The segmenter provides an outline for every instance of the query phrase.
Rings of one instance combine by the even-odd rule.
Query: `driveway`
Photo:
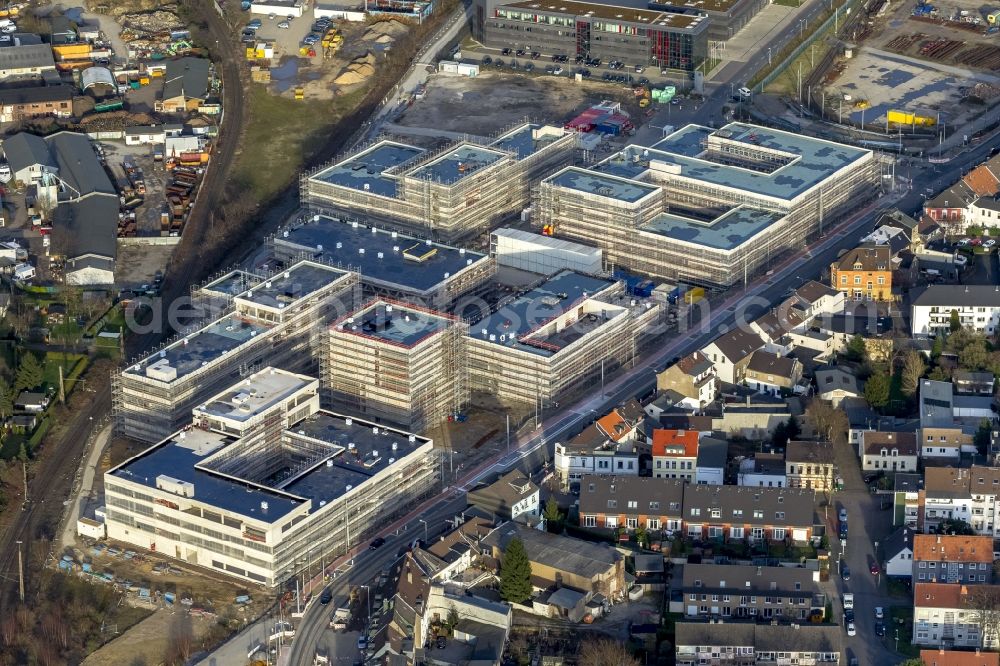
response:
[[[851,591],[855,596],[855,620],[857,635],[849,638],[844,628],[844,646],[847,653],[857,657],[860,664],[896,664],[901,658],[890,649],[889,636],[881,639],[875,635],[874,607],[881,606],[886,609],[891,603],[883,576],[873,576],[868,568],[875,559],[874,541],[882,543],[892,530],[892,511],[881,509],[879,499],[869,491],[862,477],[857,455],[848,443],[835,446],[836,463],[844,480],[844,491],[835,493],[827,515],[828,533],[831,533],[831,577],[828,583],[823,584],[833,603],[835,620],[843,627],[842,594]],[[836,537],[837,512],[842,507],[847,509],[849,527],[846,554],[842,551],[840,542]],[[840,577],[837,561],[841,556],[851,571],[851,580],[846,582]]]

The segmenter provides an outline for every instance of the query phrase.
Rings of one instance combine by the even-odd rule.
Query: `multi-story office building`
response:
[[[329,327],[320,365],[323,388],[330,399],[350,413],[356,413],[376,421],[400,424],[414,431],[423,431],[459,414],[467,404],[469,397],[465,343],[468,326],[455,317],[403,303],[379,299],[341,317]]]
[[[340,216],[363,218],[377,224],[449,241],[475,236],[520,213],[529,203],[531,186],[538,179],[571,161],[576,145],[575,135],[559,127],[524,124],[492,140],[458,142],[434,153],[409,145],[383,140],[338,162],[321,167],[300,177],[301,199],[308,207]]]
[[[602,373],[631,362],[636,357],[641,337],[660,315],[660,307],[650,302],[638,302],[624,294],[622,283],[563,270],[529,291],[511,300],[488,316],[470,325],[467,352],[471,389],[496,395],[502,401],[536,406],[539,410],[588,381],[600,381]]]
[[[276,586],[313,564],[346,552],[389,519],[439,489],[438,464],[431,439],[319,410],[316,379],[268,367],[204,402],[195,409],[195,422],[105,473],[107,537],[267,587]]]
[[[488,47],[520,49],[552,55],[580,56],[608,61],[620,61],[630,66],[651,66],[690,72],[701,66],[707,57],[709,19],[698,12],[661,11],[586,2],[571,1],[548,5],[530,0],[507,2],[500,0],[476,0],[473,10],[474,37]]]
[[[799,249],[808,238],[826,228],[874,196],[879,181],[876,161],[872,151],[787,132],[741,123],[731,123],[719,129],[690,125],[678,130],[651,146],[631,145],[589,169],[568,167],[542,180],[536,203],[540,224],[553,226],[556,235],[603,248],[607,264],[658,278],[724,288],[742,282],[786,250]]]
[[[489,256],[462,248],[454,247],[355,222],[348,222],[320,215],[300,220],[281,230],[270,242],[277,260],[287,263],[311,257],[359,273],[366,294],[413,302],[435,308],[445,308],[464,294],[475,294],[489,282],[496,270],[496,262]]]
[[[266,365],[275,365],[294,370],[309,370],[316,364],[321,324],[336,313],[356,307],[358,292],[358,274],[313,261],[303,260],[232,297],[221,316],[212,322],[181,334],[162,348],[141,359],[132,361],[113,376],[114,413],[118,430],[121,434],[148,442],[160,441],[186,424],[194,407],[224,387]]]

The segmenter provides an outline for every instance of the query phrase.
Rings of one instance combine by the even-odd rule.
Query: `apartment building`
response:
[[[492,484],[469,491],[466,496],[469,504],[495,515],[504,520],[515,520],[537,525],[542,512],[539,487],[520,470],[515,469],[502,476]]]
[[[912,643],[916,645],[944,647],[995,649],[999,644],[995,623],[989,623],[985,634],[977,609],[984,604],[994,608],[1000,595],[1000,586],[986,585],[969,586],[957,583],[918,583],[914,584],[914,614]]]
[[[105,473],[107,538],[266,587],[275,587],[300,574],[312,557],[330,560],[356,546],[388,520],[439,489],[439,462],[431,440],[318,409],[318,380],[268,367],[203,402],[195,411],[195,422]]]
[[[919,430],[921,454],[925,459],[943,459],[957,461],[963,452],[974,448],[973,436],[965,432],[959,427],[924,427]]]
[[[795,623],[789,625],[740,622],[711,621],[707,622],[677,622],[675,633],[677,666],[702,666],[706,664],[726,664],[732,666],[770,666],[776,664],[840,664],[842,654],[842,629],[836,626]]]
[[[679,533],[682,528],[682,507],[685,481],[675,479],[639,477],[585,476],[580,483],[579,510],[581,526],[612,529],[621,528],[632,530],[642,527],[650,532]]]
[[[993,536],[942,535],[918,534],[913,537],[913,555],[912,578],[914,582],[978,584],[993,584]]]
[[[738,476],[738,486],[755,487],[781,488],[787,486],[787,469],[784,457],[781,453],[767,453],[759,452],[741,461]]]
[[[699,432],[686,430],[655,429],[652,434],[652,471],[654,477],[661,478],[680,479],[692,484],[697,477],[699,446]]]
[[[554,471],[563,489],[576,488],[585,474],[628,476],[638,476],[640,469],[639,456],[649,448],[641,428],[645,413],[637,401],[633,400],[622,404],[586,428],[567,442],[556,442],[554,446]]]
[[[924,497],[924,474],[912,473],[901,473],[894,474],[894,486],[893,490],[894,502],[893,525],[905,525],[910,529],[919,531],[922,529]]]
[[[935,650],[920,650],[920,659],[924,666],[1000,666],[1000,654],[985,652],[981,652],[978,648],[974,651],[946,650],[942,648]]]
[[[1000,534],[998,515],[1000,511],[1000,468],[974,465],[966,469],[935,467],[927,467],[924,477],[924,497],[922,522],[924,531],[930,532],[938,527],[943,520],[956,519],[969,523],[977,534],[997,538]]]
[[[670,392],[674,393],[674,405],[692,409],[701,409],[715,400],[717,389],[716,385],[717,379],[713,363],[701,352],[695,351],[669,366],[662,372],[657,375],[657,389],[659,393]]]
[[[919,450],[917,441],[918,433],[906,432],[868,431],[863,434],[863,446],[862,469],[874,471],[911,472],[918,469]]]
[[[344,411],[377,421],[397,424],[414,431],[424,431],[453,418],[464,410],[470,399],[464,346],[469,327],[457,317],[400,302],[377,299],[356,310],[342,315],[328,327],[320,358],[321,378],[326,397]]]
[[[990,335],[995,333],[1000,322],[1000,287],[989,285],[974,285],[943,284],[929,286],[912,300],[911,307],[911,329],[914,337],[927,337],[950,331],[952,312],[957,313],[961,326]]]
[[[721,381],[732,384],[742,383],[746,375],[746,369],[754,352],[764,347],[764,341],[755,333],[749,330],[738,327],[718,338],[702,349],[701,353],[713,363],[716,374]]]
[[[789,441],[786,447],[785,458],[785,468],[786,484],[788,488],[804,488],[819,492],[829,493],[834,489],[835,479],[835,457],[832,443],[823,441]]]
[[[821,612],[826,602],[825,596],[818,588],[818,572],[800,568],[774,567],[760,567],[741,565],[685,564],[681,587],[683,597],[683,611],[686,618],[711,617],[733,618],[780,619],[805,621],[817,610]]]
[[[847,252],[830,266],[831,278],[831,286],[845,294],[845,298],[856,300],[865,300],[888,301],[892,300],[892,273],[891,250],[888,246],[872,245],[863,245]]]

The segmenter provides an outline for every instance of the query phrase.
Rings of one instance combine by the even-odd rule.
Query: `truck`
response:
[[[854,610],[854,593],[843,593],[843,606],[845,610]]]
[[[346,631],[349,622],[351,617],[350,611],[347,607],[336,608],[331,617],[330,624],[330,628],[339,631]]]

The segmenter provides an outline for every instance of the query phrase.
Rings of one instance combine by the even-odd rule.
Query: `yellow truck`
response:
[[[889,123],[904,126],[924,126],[929,127],[936,125],[936,119],[931,116],[914,113],[898,110],[889,110],[887,113],[887,119]]]

